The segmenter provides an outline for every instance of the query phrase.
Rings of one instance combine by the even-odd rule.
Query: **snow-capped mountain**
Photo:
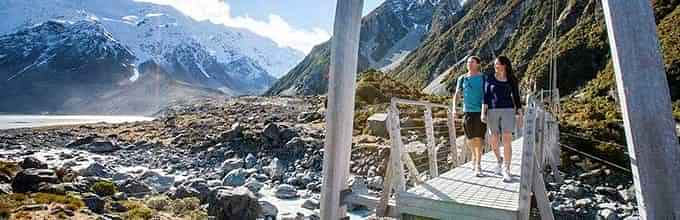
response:
[[[231,96],[264,93],[276,79],[270,73],[284,73],[302,57],[301,53],[289,48],[279,48],[273,41],[242,29],[237,29],[207,22],[198,22],[171,7],[126,0],[109,1],[101,0],[1,0],[0,5],[0,33],[0,88],[3,92],[0,102],[0,112],[30,112],[57,111],[73,113],[84,111],[88,113],[135,113],[139,112],[148,113],[178,99],[191,100],[194,96],[207,97]],[[154,96],[144,96],[145,86],[153,86],[164,91]],[[154,105],[140,105],[142,98],[154,99]],[[149,69],[154,69],[152,76],[145,76]],[[101,108],[105,104],[116,111]],[[133,103],[125,101],[133,98],[138,101]],[[155,67],[142,69],[143,65]],[[138,82],[149,79],[154,82]],[[112,97],[119,94],[126,97]]]
[[[281,76],[296,64],[305,55],[300,52],[290,48],[280,48],[271,40],[244,29],[232,28],[226,26],[205,21],[199,22],[183,14],[172,7],[128,0],[2,0],[0,4],[0,17],[5,18],[0,21],[0,34],[6,34],[53,19],[68,21],[89,20],[100,22],[104,27],[112,33],[113,37],[132,50],[137,59],[137,65],[143,62],[160,57],[168,50],[172,50],[179,45],[186,42],[194,42],[201,45],[220,62],[227,63],[246,57],[260,66],[273,76]]]
[[[101,25],[88,21],[83,21],[72,23],[53,21],[48,22],[25,29],[12,34],[0,36],[0,88],[4,94],[0,98],[0,111],[13,111],[39,109],[55,109],[72,100],[79,100],[86,99],[99,92],[114,89],[126,81],[135,74],[134,63],[136,59],[130,50],[112,37]]]

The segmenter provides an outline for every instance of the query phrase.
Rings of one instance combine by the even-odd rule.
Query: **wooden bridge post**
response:
[[[376,214],[379,216],[386,216],[390,213],[398,213],[398,210],[389,210],[389,202],[393,188],[397,199],[400,192],[404,190],[404,183],[403,179],[404,175],[404,171],[402,161],[402,156],[403,144],[401,139],[399,115],[399,111],[396,105],[397,103],[393,100],[389,108],[387,123],[391,144],[388,168],[386,176],[383,183],[383,190],[380,201],[376,209]]]
[[[454,103],[453,107],[449,107],[447,110],[447,114],[448,122],[447,124],[448,128],[450,147],[450,151],[452,159],[452,163],[454,167],[455,167],[459,166],[458,161],[458,152],[456,140],[457,138],[455,120],[455,105]]]
[[[521,179],[519,193],[519,213],[518,220],[528,220],[529,218],[531,203],[531,199],[532,185],[534,181],[533,177],[535,165],[534,161],[535,161],[534,155],[536,140],[535,132],[536,120],[536,108],[535,101],[530,94],[527,99],[527,105],[524,121],[521,170],[520,173]]]
[[[680,148],[676,134],[675,125],[672,115],[668,83],[664,69],[651,2],[647,0],[628,0],[624,2],[617,0],[602,0],[617,84],[635,187],[637,200],[642,219],[680,219],[680,164]]]
[[[427,144],[427,150],[429,155],[428,160],[429,164],[430,176],[433,178],[439,176],[438,171],[437,157],[436,142],[435,144],[434,130],[432,112],[432,107],[430,104],[425,106],[426,109],[424,114],[425,120],[425,124]]]
[[[346,207],[341,202],[341,191],[346,190],[349,173],[349,165],[352,140],[355,84],[358,59],[359,36],[363,4],[363,0],[342,0],[337,2],[333,37],[331,41],[331,51],[328,96],[328,109],[326,117],[327,130],[324,149],[323,172],[323,181],[321,199],[320,216],[322,220],[337,220],[346,217]]]

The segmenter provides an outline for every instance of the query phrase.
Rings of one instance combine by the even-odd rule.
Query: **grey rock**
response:
[[[279,179],[283,177],[285,170],[285,166],[279,159],[275,157],[271,161],[269,165],[263,168],[265,172],[270,178],[275,179]]]
[[[78,173],[82,176],[88,177],[89,176],[99,177],[106,178],[111,178],[115,175],[116,171],[101,164],[97,162],[91,164],[85,168],[81,169]]]
[[[199,178],[195,178],[197,179],[191,179],[183,183],[182,185],[190,188],[199,192],[199,197],[198,197],[202,202],[206,202],[209,196],[210,192],[210,188],[207,181],[205,179]]]
[[[593,200],[589,198],[585,198],[583,199],[579,199],[575,201],[574,206],[576,208],[587,208],[593,205]]]
[[[281,130],[280,130],[279,126],[273,123],[268,123],[263,130],[263,134],[265,141],[269,146],[273,146],[281,144],[281,138],[280,134]]]
[[[28,169],[32,168],[37,169],[47,169],[48,167],[49,166],[45,163],[34,157],[25,157],[19,164],[19,166],[23,169]]]
[[[587,193],[587,189],[586,189],[583,187],[573,185],[569,184],[571,185],[563,185],[560,190],[561,190],[562,193],[568,197],[573,198],[584,198]]]
[[[247,169],[254,168],[257,164],[257,158],[252,154],[250,153],[246,156],[245,161],[245,168]]]
[[[201,197],[200,192],[195,189],[188,187],[190,186],[180,185],[175,189],[170,191],[169,193],[169,197],[173,199],[180,199],[192,197],[200,198]]]
[[[313,198],[311,199],[307,199],[302,205],[302,207],[308,209],[312,210],[319,209],[320,207],[320,203],[317,199],[313,199]]]
[[[258,218],[271,219],[276,219],[276,218],[278,214],[278,210],[276,206],[275,206],[271,203],[267,201],[260,201],[257,203],[259,203],[261,207],[261,211],[258,215]]]
[[[132,180],[127,180],[120,185],[118,186],[118,190],[125,193],[130,196],[138,198],[142,198],[147,195],[155,193],[154,192],[154,191],[150,186],[145,183],[138,180],[130,179]]]
[[[222,172],[227,173],[231,171],[236,169],[243,168],[245,163],[244,164],[244,160],[239,158],[231,158],[226,160],[222,163],[222,164],[221,168]]]
[[[4,184],[0,184],[0,195],[4,195],[11,194],[12,192],[12,188],[10,184],[6,184],[2,183]]]
[[[595,192],[599,194],[611,196],[612,195],[617,195],[617,193],[618,193],[616,189],[612,187],[600,186],[599,186],[595,188]]]
[[[105,209],[106,201],[102,199],[102,198],[95,194],[86,194],[85,196],[84,194],[82,199],[86,206],[92,211],[96,213],[100,214],[104,213]]]
[[[227,186],[241,186],[245,184],[247,177],[247,173],[245,169],[241,168],[230,171],[222,180],[222,185]]]
[[[15,177],[12,182],[12,188],[15,193],[19,193],[36,192],[39,190],[39,186],[44,183],[51,184],[55,184],[59,182],[58,178],[54,171],[45,169],[25,169],[18,173]]]
[[[153,171],[146,171],[140,178],[142,181],[150,186],[157,192],[162,193],[167,191],[173,186],[175,182],[175,178],[173,176],[163,175]]]
[[[264,186],[264,184],[256,179],[254,178],[249,178],[246,182],[244,186],[250,190],[254,193],[258,193]]]
[[[318,112],[314,111],[315,112],[303,112],[298,115],[297,121],[300,123],[309,123],[323,118],[324,116]]]
[[[275,195],[277,198],[284,199],[289,199],[296,198],[298,197],[297,190],[294,186],[286,184],[280,184],[282,185],[278,185],[275,190]]]
[[[609,209],[601,209],[603,210],[599,210],[597,214],[600,220],[618,220],[620,219],[618,215],[613,211]]]
[[[121,149],[119,145],[109,140],[96,140],[89,144],[86,148],[89,152],[96,153],[108,153],[116,151],[120,149]]]
[[[631,187],[627,189],[619,190],[618,193],[620,195],[624,202],[629,202],[635,200],[635,191],[633,187],[631,185]]]
[[[239,138],[243,136],[243,127],[240,123],[237,123],[233,124],[230,130],[224,132],[219,136],[223,139],[222,140],[228,141]]]
[[[128,210],[128,208],[121,203],[119,202],[113,202],[109,205],[111,205],[111,211],[116,212],[127,212]]]
[[[213,217],[217,220],[235,220],[256,219],[261,210],[260,204],[258,202],[256,197],[245,187],[238,187],[234,188],[230,187],[222,187],[211,192],[208,201],[208,215]]]

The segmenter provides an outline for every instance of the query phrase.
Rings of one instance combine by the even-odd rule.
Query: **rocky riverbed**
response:
[[[168,204],[188,198],[198,198],[200,210],[219,219],[246,219],[250,217],[239,215],[256,213],[261,217],[279,217],[276,219],[315,219],[318,214],[324,134],[324,116],[323,101],[320,97],[297,98],[276,98],[244,97],[230,100],[204,100],[188,105],[175,106],[164,111],[153,121],[113,124],[93,124],[74,126],[4,130],[0,133],[0,159],[8,167],[0,179],[3,196],[20,193],[34,196],[38,193],[53,193],[81,198],[90,212],[86,216],[127,219],[135,216],[120,206],[132,199],[149,206],[149,199],[162,200]],[[371,146],[358,151],[352,157],[362,159],[352,165],[352,169],[363,174],[378,175],[377,157],[378,143],[385,140],[374,137],[357,138],[362,146]],[[21,206],[4,210],[22,216],[21,212],[31,213],[52,212],[51,207],[42,207],[25,211]],[[168,213],[162,209],[152,209],[154,214],[168,218],[187,219],[186,213]],[[111,195],[98,193],[92,188],[99,183],[110,183],[114,186]],[[370,178],[374,186],[381,186],[381,177]],[[95,197],[102,202],[88,202],[87,198]],[[71,209],[67,216],[77,216]]]
[[[25,216],[50,216],[43,219],[147,219],[207,219],[209,215],[221,219],[317,219],[321,185],[325,111],[322,97],[284,98],[242,97],[228,100],[203,100],[190,104],[174,106],[163,111],[152,121],[112,124],[95,124],[41,128],[25,128],[0,131],[0,218],[32,219]],[[630,178],[582,158],[572,157],[573,166],[565,167],[567,180],[563,184],[547,183],[551,201],[557,216],[611,219],[635,218],[637,212]],[[386,139],[365,135],[354,135],[351,168],[353,176],[350,181],[354,191],[376,195],[381,189],[389,147]],[[351,218],[366,218],[370,213],[358,206]]]

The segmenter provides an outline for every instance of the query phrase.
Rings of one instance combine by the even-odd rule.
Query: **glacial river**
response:
[[[107,116],[85,115],[0,115],[0,130],[4,129],[23,128],[66,125],[87,124],[103,122],[110,123],[119,123],[141,121],[149,121],[155,119],[150,117],[136,116]]]

